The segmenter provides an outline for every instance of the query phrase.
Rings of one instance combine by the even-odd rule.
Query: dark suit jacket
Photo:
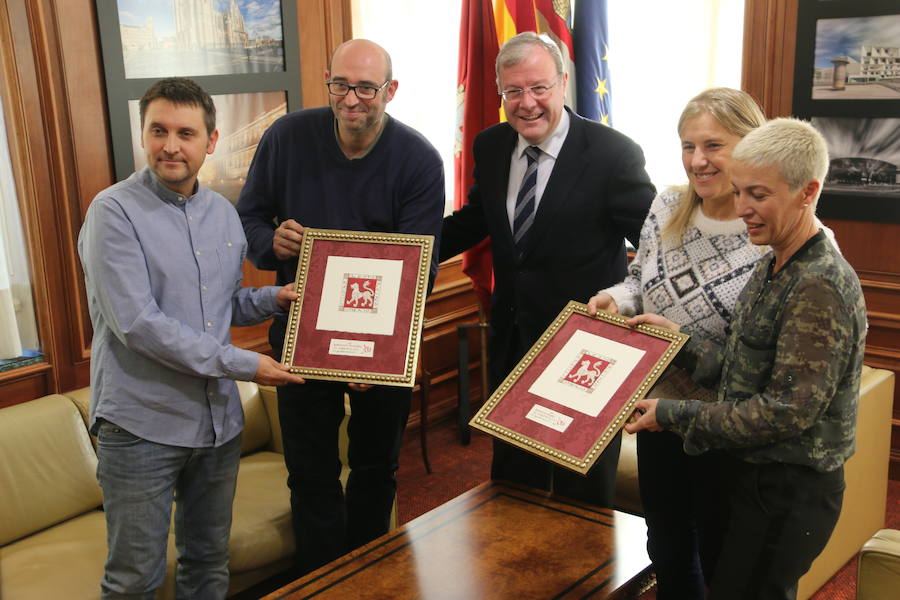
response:
[[[468,204],[444,219],[439,259],[449,258],[491,236],[495,283],[491,312],[491,379],[494,388],[570,300],[585,302],[598,290],[620,282],[626,275],[625,237],[637,247],[641,227],[656,192],[645,171],[643,153],[632,140],[610,128],[582,118],[570,112],[570,128],[545,189],[521,256],[515,250],[506,207],[510,160],[518,135],[506,122],[482,131],[474,140],[475,182],[469,192]]]

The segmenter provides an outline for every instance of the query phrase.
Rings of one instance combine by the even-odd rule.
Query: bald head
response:
[[[356,64],[367,64],[374,67],[379,67],[380,72],[384,74],[383,81],[392,80],[392,64],[390,56],[385,49],[370,40],[362,39],[354,39],[344,42],[335,48],[330,60],[329,71],[333,74],[336,61],[340,63],[349,62]]]

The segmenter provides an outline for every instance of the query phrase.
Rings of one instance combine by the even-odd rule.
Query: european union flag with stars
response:
[[[577,112],[584,117],[612,126],[609,70],[607,57],[608,51],[607,0],[579,0],[575,7],[573,27],[573,36],[576,70]]]

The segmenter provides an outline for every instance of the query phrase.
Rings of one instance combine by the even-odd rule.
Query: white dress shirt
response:
[[[539,145],[541,152],[538,158],[538,165],[535,204],[535,213],[537,210],[544,190],[569,130],[570,118],[567,111],[563,110],[560,120],[552,134]],[[510,230],[512,230],[517,196],[527,169],[527,158],[525,154],[525,149],[532,145],[520,135],[511,157],[506,207],[508,215]]]

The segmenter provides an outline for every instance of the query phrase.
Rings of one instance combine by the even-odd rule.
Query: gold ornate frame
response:
[[[589,315],[586,305],[571,300],[567,305],[471,420],[470,425],[503,441],[581,474],[586,474],[615,435],[625,424],[633,411],[634,404],[651,389],[688,338],[687,334],[647,325],[630,328],[626,325],[626,317],[602,311],[595,316]],[[624,398],[609,400],[614,412],[605,410],[595,417],[578,414],[563,414],[566,418],[581,419],[576,429],[590,432],[593,442],[583,455],[574,455],[537,438],[517,431],[515,426],[498,423],[491,415],[503,402],[526,405],[544,399],[523,389],[526,385],[516,388],[520,380],[536,377],[532,369],[535,362],[570,320],[579,316],[586,317],[582,324],[595,330],[576,329],[596,334],[611,326],[624,328],[665,342],[663,351],[655,350],[656,359],[649,358],[636,366],[628,373],[638,372],[644,374],[639,384]],[[534,429],[534,424],[523,422],[523,428]],[[555,405],[563,413],[578,413]],[[627,387],[624,383],[616,390]]]
[[[417,360],[424,318],[424,311],[434,239],[431,235],[366,232],[305,228],[296,273],[296,290],[299,296],[292,304],[289,312],[282,361],[293,373],[313,379],[408,387],[414,387]],[[405,345],[403,364],[394,373],[375,370],[335,368],[294,364],[298,347],[302,343],[299,332],[305,316],[303,311],[304,299],[314,285],[323,285],[323,281],[310,281],[310,266],[318,250],[317,244],[323,241],[339,242],[343,244],[409,246],[419,247],[418,260],[404,261],[403,273],[407,274],[410,269],[415,269],[414,297],[409,310],[396,313],[395,324],[409,322],[407,339],[393,341]],[[402,298],[398,298],[398,306],[403,304]],[[353,333],[340,333],[345,336]]]

